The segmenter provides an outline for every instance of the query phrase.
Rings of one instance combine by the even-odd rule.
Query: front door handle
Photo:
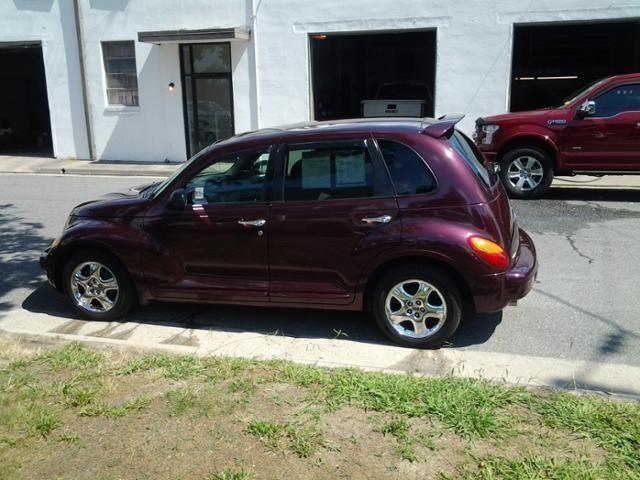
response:
[[[251,220],[247,221],[247,220],[242,219],[238,221],[238,225],[239,224],[246,227],[251,226],[259,227],[259,228],[264,226],[267,222],[265,219],[261,219]]]
[[[366,217],[361,219],[363,223],[370,224],[388,224],[392,219],[393,218],[389,215],[380,215],[382,216],[372,217]]]

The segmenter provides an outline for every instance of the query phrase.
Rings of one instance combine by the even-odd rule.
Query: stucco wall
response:
[[[140,31],[248,26],[252,28],[252,40],[232,43],[234,106],[236,132],[311,119],[309,48],[308,35],[312,33],[436,29],[437,35],[435,114],[466,113],[461,127],[470,133],[477,116],[506,111],[509,95],[513,25],[519,23],[566,22],[640,17],[640,2],[635,0],[325,0],[314,2],[307,0],[110,0],[80,0],[85,34],[86,71],[89,79],[89,94],[95,146],[98,158],[117,160],[182,161],[186,154],[178,49],[176,45],[153,45],[136,42],[140,108],[113,109],[107,107],[100,41],[136,39]],[[0,41],[42,39],[56,155],[87,157],[71,0],[8,0],[0,4]],[[177,88],[171,93],[166,86],[173,81]]]
[[[89,155],[81,90],[81,80],[72,0],[5,0],[0,3],[0,42],[13,42],[40,41],[42,46],[51,124],[54,155],[61,158],[87,158]]]

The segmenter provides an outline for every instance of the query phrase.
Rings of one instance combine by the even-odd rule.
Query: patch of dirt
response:
[[[512,459],[535,455],[547,458],[588,458],[596,462],[604,457],[604,452],[591,441],[577,438],[566,432],[543,427],[533,413],[522,407],[510,406],[500,414],[513,421],[518,432],[504,439],[484,439],[472,441],[462,438],[432,418],[407,418],[406,435],[417,460],[404,460],[399,450],[400,440],[390,433],[382,434],[382,427],[397,416],[345,406],[335,411],[328,411],[326,405],[313,403],[311,391],[303,387],[269,380],[269,375],[259,369],[242,371],[234,377],[212,382],[202,376],[176,381],[166,379],[152,371],[123,376],[109,375],[96,401],[116,406],[141,396],[150,397],[150,404],[141,410],[131,411],[118,418],[80,416],[81,407],[66,408],[59,398],[47,397],[47,406],[61,413],[60,424],[45,438],[27,436],[25,428],[10,431],[0,423],[0,479],[95,479],[100,478],[172,480],[178,478],[205,479],[212,473],[229,468],[250,471],[256,479],[288,478],[293,479],[437,479],[441,473],[454,476],[464,468],[474,468],[478,458],[496,455]],[[297,455],[291,438],[285,437],[272,444],[249,433],[248,426],[254,420],[314,429],[322,433],[312,439],[312,448],[306,458]],[[75,371],[53,372],[40,363],[24,367],[42,385],[80,373]],[[196,396],[181,414],[173,414],[166,392],[188,387]],[[112,372],[128,357],[121,352],[107,352],[102,369],[93,373]],[[25,358],[25,346],[13,349],[15,358]],[[0,399],[13,395],[0,391]]]

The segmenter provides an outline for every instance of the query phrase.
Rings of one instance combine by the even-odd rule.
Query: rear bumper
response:
[[[520,229],[520,244],[519,253],[513,266],[505,273],[505,288],[508,301],[512,301],[520,299],[527,295],[532,289],[536,279],[538,270],[538,265],[535,247],[532,240],[526,232]]]
[[[503,273],[485,276],[475,281],[471,288],[475,308],[478,313],[487,313],[499,311],[508,305],[526,296],[534,286],[538,270],[538,262],[535,247],[532,240],[526,232],[521,229],[519,230],[520,240],[519,249],[510,269]]]

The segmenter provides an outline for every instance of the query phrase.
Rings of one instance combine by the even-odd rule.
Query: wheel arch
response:
[[[461,273],[450,264],[445,261],[428,256],[411,255],[394,258],[386,261],[377,266],[368,277],[364,288],[363,301],[363,310],[367,311],[371,310],[374,292],[377,284],[387,272],[405,265],[416,265],[416,263],[434,268],[444,272],[452,278],[460,290],[463,302],[474,306],[473,296],[467,282]]]
[[[554,169],[556,172],[560,169],[559,158],[559,153],[555,145],[548,137],[536,135],[520,135],[506,141],[499,149],[497,157],[498,162],[500,162],[503,156],[507,153],[517,148],[525,148],[529,147],[538,149],[548,154],[552,162]]]
[[[131,273],[122,258],[112,249],[99,242],[90,240],[79,240],[63,247],[56,255],[53,271],[54,275],[54,282],[57,290],[64,292],[62,277],[65,266],[72,256],[86,250],[96,250],[115,258],[121,265],[127,273],[137,293],[138,288],[132,277]]]

